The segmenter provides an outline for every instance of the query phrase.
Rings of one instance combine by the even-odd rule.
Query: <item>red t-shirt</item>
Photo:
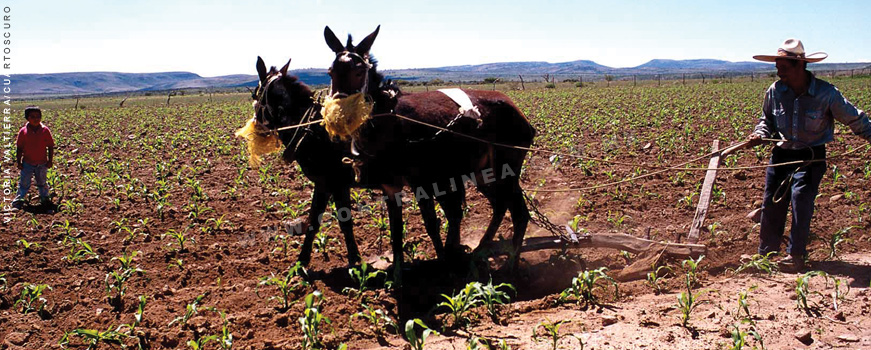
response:
[[[54,140],[49,128],[42,124],[35,127],[28,123],[18,131],[16,146],[21,149],[23,153],[23,162],[33,165],[37,165],[47,163],[48,159],[47,153],[47,149],[55,146]]]

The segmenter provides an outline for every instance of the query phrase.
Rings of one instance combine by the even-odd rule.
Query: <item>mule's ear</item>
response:
[[[291,62],[291,59],[289,59],[287,63],[281,68],[279,72],[280,72],[282,76],[286,76],[287,74],[288,69]]]
[[[368,54],[374,41],[378,34],[380,29],[380,24],[376,29],[376,30],[363,39],[360,43],[356,48],[356,53],[362,56]]]
[[[264,83],[266,79],[267,75],[266,67],[264,62],[260,56],[258,56],[256,64],[256,69],[261,83]]]
[[[327,44],[333,52],[338,53],[345,51],[345,47],[341,43],[341,42],[331,30],[328,26],[325,26],[324,32],[324,36]]]

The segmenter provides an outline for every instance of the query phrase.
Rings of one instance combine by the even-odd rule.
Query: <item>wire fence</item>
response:
[[[655,72],[645,73],[603,73],[599,72],[591,73],[524,73],[516,74],[500,73],[445,71],[432,75],[416,76],[412,79],[405,79],[401,76],[392,77],[403,85],[433,86],[459,84],[486,84],[517,83],[521,84],[530,83],[543,83],[547,84],[566,83],[573,83],[577,86],[582,87],[588,83],[617,83],[621,85],[632,84],[649,84],[677,83],[713,83],[743,81],[761,81],[768,82],[778,78],[774,69],[765,71],[695,71],[660,73]],[[854,64],[849,68],[832,68],[832,69],[809,67],[810,71],[820,78],[851,77],[867,76],[871,75],[871,65]],[[842,67],[849,64],[837,64]]]

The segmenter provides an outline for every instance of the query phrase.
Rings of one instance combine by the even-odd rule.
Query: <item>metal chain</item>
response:
[[[525,192],[523,192],[523,196],[532,215],[530,215],[530,221],[537,226],[550,232],[554,236],[559,238],[566,243],[578,243],[579,239],[588,239],[590,236],[578,236],[574,233],[567,234],[565,229],[553,223],[540,211],[532,198]]]

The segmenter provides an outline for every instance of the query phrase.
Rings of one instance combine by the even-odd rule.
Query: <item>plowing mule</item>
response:
[[[395,273],[399,273],[402,260],[403,225],[401,211],[402,202],[396,199],[404,185],[410,186],[422,212],[424,224],[439,257],[443,259],[446,255],[439,234],[441,224],[435,214],[434,200],[438,200],[444,210],[449,226],[447,245],[453,251],[460,251],[459,233],[465,181],[473,181],[493,205],[493,216],[484,239],[492,239],[507,210],[511,210],[515,228],[514,243],[519,249],[528,220],[528,214],[519,184],[519,177],[525,151],[497,147],[448,133],[437,133],[437,130],[390,116],[377,116],[385,107],[412,118],[444,127],[457,116],[456,105],[443,94],[434,92],[401,96],[375,104],[376,116],[364,123],[357,138],[364,141],[362,158],[366,161],[360,168],[360,182],[356,182],[352,167],[342,162],[343,158],[351,156],[350,143],[330,137],[320,124],[278,132],[285,147],[284,160],[299,162],[304,174],[316,184],[299,261],[309,263],[314,238],[319,228],[318,219],[325,209],[328,198],[333,195],[337,208],[350,208],[349,189],[353,186],[383,189],[387,199]],[[295,77],[287,75],[287,65],[278,70],[273,67],[268,73],[262,60],[258,58],[257,67],[261,85],[255,93],[256,122],[271,130],[319,119],[320,115],[306,116],[306,111],[318,111],[309,88]],[[483,123],[480,128],[467,130],[474,136],[494,142],[523,146],[531,144],[534,130],[523,115],[506,96],[497,92],[469,92],[473,100],[481,107]],[[339,221],[340,227],[345,237],[351,265],[359,262],[359,253],[353,237],[351,220]],[[388,90],[379,87],[371,90],[380,95]]]
[[[490,202],[493,209],[493,216],[482,241],[488,241],[493,238],[507,210],[511,211],[514,228],[513,242],[517,258],[529,219],[529,215],[519,183],[520,170],[526,154],[525,150],[496,146],[491,143],[527,147],[531,145],[535,132],[527,119],[508,97],[499,92],[469,90],[465,91],[477,111],[477,120],[469,120],[458,114],[457,104],[443,92],[432,92],[409,94],[400,94],[391,101],[384,102],[385,94],[378,84],[383,80],[369,52],[380,30],[380,26],[355,46],[350,35],[344,47],[328,26],[324,31],[325,41],[336,56],[329,69],[331,79],[330,96],[342,97],[361,93],[370,96],[375,103],[373,119],[363,125],[353,144],[370,168],[391,169],[391,173],[401,175],[412,188],[416,197],[435,197],[442,205],[449,225],[446,246],[450,252],[459,249],[462,198],[456,199],[450,193],[444,199],[436,193],[447,184],[462,183],[463,177],[473,174],[477,188]],[[394,114],[441,127],[490,142],[490,144],[447,132],[440,132],[430,127],[405,119],[388,116]],[[434,210],[423,200],[420,206],[426,223],[436,222]],[[394,232],[394,259],[401,260],[401,236]],[[401,217],[397,208],[390,215],[391,225]],[[437,236],[437,227],[426,227],[431,237]]]

